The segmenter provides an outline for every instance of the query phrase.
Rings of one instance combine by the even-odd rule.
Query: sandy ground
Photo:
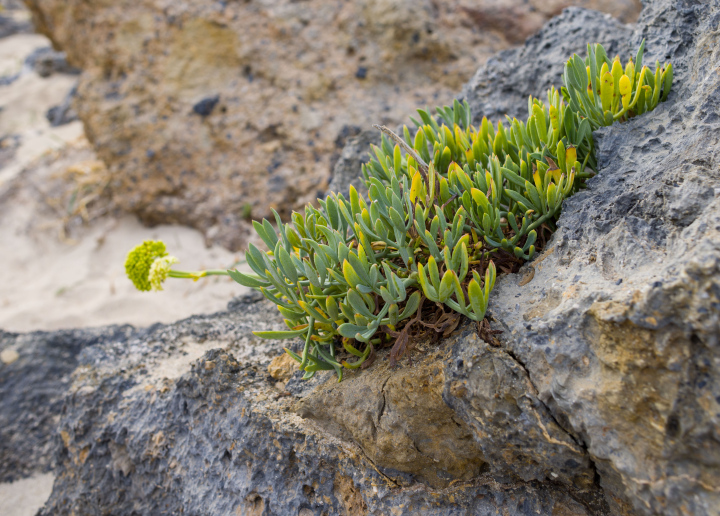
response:
[[[174,226],[161,226],[151,229],[143,227],[133,217],[107,218],[96,221],[83,231],[82,237],[74,243],[61,242],[53,230],[40,231],[31,226],[33,214],[26,203],[18,203],[7,209],[0,209],[0,217],[5,221],[0,227],[0,248],[4,250],[0,255],[0,329],[17,332],[128,323],[142,327],[157,322],[170,322],[195,314],[223,310],[231,298],[246,290],[227,278],[219,277],[204,278],[197,282],[169,279],[163,292],[138,292],[125,276],[123,264],[127,250],[144,239],[162,239],[188,270],[229,267],[240,257],[220,248],[205,248],[202,236],[192,229]]]
[[[54,478],[54,474],[48,473],[46,474],[39,474],[32,477],[16,481],[12,483],[0,484],[0,515],[5,516],[34,516],[51,494]]]
[[[77,80],[74,76],[57,74],[44,79],[24,67],[24,60],[33,50],[49,46],[49,41],[44,36],[33,34],[17,34],[0,40],[0,76],[8,77],[20,74],[11,84],[0,86],[0,148],[5,156],[0,171],[0,187],[15,178],[23,169],[48,150],[59,148],[83,135],[82,125],[78,122],[55,128],[51,127],[45,116],[48,109],[62,102]]]
[[[85,222],[67,206],[84,178],[83,170],[101,167],[85,139],[80,121],[54,128],[45,119],[46,111],[63,100],[77,80],[76,76],[56,74],[44,79],[23,67],[24,57],[35,49],[50,44],[40,35],[18,34],[0,40],[0,75],[22,74],[13,83],[0,87],[0,136],[3,140],[0,180],[0,329],[18,332],[129,323],[142,326],[158,322],[170,322],[195,314],[222,310],[233,296],[243,293],[245,289],[226,278],[206,278],[199,281],[169,280],[163,292],[137,292],[124,274],[123,263],[128,250],[145,239],[160,239],[166,242],[169,251],[180,259],[184,270],[230,267],[242,258],[221,248],[206,248],[203,237],[196,231],[178,226],[143,227],[131,216],[110,216],[102,208],[103,196],[95,198]]]

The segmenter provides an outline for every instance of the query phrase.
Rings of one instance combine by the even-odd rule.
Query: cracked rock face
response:
[[[370,130],[373,122],[393,126],[425,105],[447,104],[476,68],[496,51],[521,41],[570,4],[601,9],[630,22],[636,18],[640,0],[489,0],[466,2],[451,0],[364,0],[345,2],[278,0],[216,2],[212,0],[179,1],[157,0],[25,0],[38,30],[47,35],[57,48],[66,52],[70,63],[83,69],[74,106],[91,142],[116,179],[111,186],[116,203],[151,224],[178,223],[204,230],[209,240],[237,250],[248,240],[250,227],[242,214],[250,210],[254,218],[272,217],[271,207],[284,216],[323,195],[330,177],[333,158],[342,147],[347,126]]]
[[[371,370],[349,376],[340,386],[364,393],[363,399],[329,389],[339,386],[332,375],[323,375],[313,382],[304,382],[305,390],[285,389],[266,372],[274,357],[282,351],[280,343],[256,339],[250,331],[281,328],[281,320],[263,298],[251,297],[234,302],[232,311],[125,333],[84,348],[80,353],[56,433],[45,436],[50,448],[56,448],[56,479],[53,492],[41,514],[339,514],[498,514],[593,514],[583,497],[555,483],[489,475],[468,426],[443,401],[445,360],[453,350],[448,342],[435,347],[424,361],[391,374],[381,356]],[[329,417],[301,415],[323,392],[340,399],[346,408],[365,402],[372,407],[364,420],[356,420],[359,434],[376,426],[377,439],[343,436]],[[7,337],[2,343],[5,347],[18,344],[23,336]],[[382,459],[378,447],[390,458]]]
[[[399,485],[409,484],[417,477],[432,487],[443,488],[454,482],[471,480],[488,469],[482,450],[474,443],[473,434],[465,422],[455,417],[454,411],[442,400],[445,381],[443,360],[447,358],[448,346],[439,347],[429,344],[418,348],[423,358],[414,366],[394,371],[383,365],[350,377],[352,381],[328,382],[300,401],[295,410],[302,417],[313,421],[339,439],[357,442],[369,460],[385,471]],[[327,403],[328,399],[335,399],[338,403]]]
[[[540,401],[526,370],[507,350],[495,348],[479,339],[475,332],[469,331],[459,338],[452,351],[453,361],[447,362],[444,399],[457,414],[472,427],[477,442],[490,466],[500,474],[509,472],[526,481],[551,479],[582,490],[592,489],[594,479],[594,469],[584,449],[555,421],[545,405]]]
[[[411,359],[390,370],[383,350],[369,369],[348,372],[342,383],[326,372],[305,383],[278,359],[283,343],[256,339],[250,330],[280,329],[282,322],[273,307],[257,296],[234,301],[227,312],[139,330],[75,334],[79,342],[63,368],[26,384],[21,379],[36,366],[22,355],[22,345],[58,353],[63,343],[43,334],[1,336],[0,389],[16,395],[12,404],[0,404],[3,421],[14,421],[14,406],[31,407],[33,397],[51,391],[47,415],[56,419],[33,433],[34,418],[18,418],[12,431],[55,453],[57,481],[43,514],[372,514],[713,515],[720,512],[720,424],[720,117],[719,2],[658,0],[647,3],[636,28],[611,23],[602,15],[572,8],[556,19],[524,48],[502,55],[475,76],[496,75],[497,87],[521,106],[525,92],[511,87],[512,69],[520,77],[541,77],[551,65],[540,55],[518,69],[519,56],[566,37],[566,48],[579,50],[598,33],[611,48],[627,53],[646,37],[648,61],[672,59],[676,72],[675,91],[652,113],[596,132],[599,170],[586,189],[566,201],[557,234],[526,270],[533,269],[532,281],[520,281],[524,273],[500,277],[490,303],[494,329],[504,330],[495,346],[482,341],[469,323],[441,343],[417,343]],[[464,90],[477,114],[488,93],[475,79]],[[20,468],[47,467],[36,454],[26,457],[1,448]]]
[[[720,74],[720,3],[659,0],[647,3],[627,42],[613,48],[634,49],[646,38],[646,62],[671,60],[676,71],[673,94],[653,112],[596,132],[599,172],[586,189],[565,202],[558,230],[544,254],[528,266],[534,268],[534,279],[521,287],[519,274],[498,281],[491,306],[492,315],[504,332],[502,342],[525,367],[540,399],[550,410],[560,425],[586,448],[609,498],[625,500],[640,514],[713,514],[720,511],[720,341]],[[487,65],[499,78],[498,91],[511,81],[509,64],[527,48]],[[465,91],[467,96],[485,93],[472,82]],[[539,45],[544,33],[528,42]],[[531,67],[519,76],[532,76]]]

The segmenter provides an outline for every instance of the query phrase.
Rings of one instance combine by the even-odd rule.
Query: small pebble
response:
[[[10,364],[16,361],[20,357],[17,351],[13,349],[4,349],[0,354],[0,360],[5,364]]]

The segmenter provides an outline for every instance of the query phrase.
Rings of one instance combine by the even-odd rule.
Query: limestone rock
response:
[[[565,201],[558,231],[544,253],[528,266],[535,270],[532,281],[521,287],[519,274],[499,280],[490,305],[499,328],[504,329],[503,343],[527,370],[540,398],[563,428],[586,448],[611,499],[626,499],[639,514],[712,514],[720,511],[720,435],[720,361],[720,148],[718,23],[720,19],[720,2],[689,3],[672,0],[648,1],[628,41],[617,49],[628,52],[646,38],[646,62],[671,60],[676,71],[672,94],[655,111],[596,132],[599,170],[586,189]],[[533,77],[549,65],[543,59],[520,69],[512,66],[527,49],[521,49],[487,65],[494,75],[496,91],[512,90],[516,77]],[[473,102],[479,109],[495,101],[475,79],[465,93],[479,95]],[[553,41],[549,28],[562,29],[558,18],[528,43],[532,46]],[[589,14],[570,11],[568,15],[581,20]]]
[[[298,369],[297,362],[292,359],[287,353],[283,353],[272,360],[268,367],[268,372],[272,378],[276,380],[285,381],[291,377],[294,371]]]
[[[490,302],[494,328],[503,330],[497,347],[481,341],[470,323],[440,343],[419,342],[408,359],[390,371],[384,349],[368,369],[347,372],[342,384],[328,372],[302,382],[297,371],[281,390],[267,368],[286,342],[260,341],[250,331],[281,328],[281,317],[259,296],[235,300],[227,312],[100,338],[76,352],[73,377],[51,384],[59,438],[42,441],[45,451],[55,449],[57,481],[43,514],[233,514],[461,514],[714,515],[720,511],[719,405],[720,265],[720,148],[718,27],[720,2],[687,3],[682,0],[657,0],[647,4],[635,29],[612,24],[606,40],[628,50],[647,38],[647,60],[672,60],[676,71],[675,90],[655,111],[596,132],[599,170],[586,189],[566,201],[558,232],[528,268],[534,268],[533,280],[520,286],[520,274],[500,277]],[[569,45],[584,40],[608,20],[599,15],[569,9],[538,36],[551,42],[556,32],[571,34]],[[0,407],[5,422],[46,387],[38,378]],[[5,335],[0,350],[29,348],[46,334]],[[541,57],[524,63],[520,76],[541,74],[550,65]],[[13,427],[19,448],[24,435],[32,436],[33,418],[24,418]],[[498,71],[498,89],[509,88],[510,74],[497,62],[487,65]],[[18,361],[0,367],[29,368],[21,352]],[[17,368],[14,375],[2,395],[21,383]],[[56,401],[66,387],[62,414]]]
[[[11,482],[35,473],[44,473],[51,470],[54,464],[56,431],[65,395],[71,383],[71,374],[78,365],[78,355],[84,348],[101,342],[112,343],[131,332],[130,327],[108,327],[96,330],[72,330],[49,333],[41,332],[19,335],[0,331],[0,424],[0,482]]]
[[[511,0],[458,3],[453,1],[373,0],[334,3],[323,0],[243,2],[132,0],[105,2],[97,0],[26,0],[38,29],[67,54],[69,62],[84,69],[75,105],[90,140],[116,178],[112,186],[117,203],[149,223],[180,223],[204,230],[210,239],[236,250],[247,240],[249,226],[242,214],[250,210],[254,218],[270,217],[272,207],[285,216],[325,193],[336,140],[347,125],[369,130],[373,122],[392,126],[403,121],[419,107],[448,103],[478,65],[494,52],[533,33],[551,16],[572,3],[598,7],[631,21],[638,11],[638,0],[533,1]]]
[[[455,419],[453,412],[442,400],[445,378],[443,361],[449,347],[430,345],[418,348],[422,357],[414,366],[391,370],[385,362],[359,374],[350,373],[342,383],[328,381],[299,402],[295,410],[302,417],[316,422],[338,439],[357,443],[368,458],[398,484],[411,486],[418,478],[435,488],[445,488],[452,482],[469,481],[488,469],[482,451],[473,441],[472,430],[461,420]],[[327,399],[335,399],[336,403],[328,403]]]
[[[536,34],[528,39],[524,46],[500,52],[481,67],[463,88],[460,98],[469,101],[474,119],[479,120],[484,116],[491,120],[504,120],[506,115],[519,118],[527,118],[527,100],[530,95],[547,100],[547,90],[552,86],[559,88],[565,62],[574,52],[585,56],[587,43],[600,42],[611,56],[619,53],[623,55],[629,51],[628,41],[632,32],[632,27],[600,12],[571,7],[563,15],[551,20]]]
[[[336,192],[346,194],[352,184],[360,194],[365,195],[367,190],[361,171],[363,164],[369,162],[371,145],[380,145],[381,141],[381,137],[378,131],[373,130],[371,131],[363,131],[353,137],[344,145],[341,155],[334,166],[332,178],[328,187],[328,192]]]
[[[595,470],[582,446],[557,423],[547,408],[539,399],[527,372],[520,363],[505,350],[493,347],[479,339],[474,330],[465,333],[452,350],[453,361],[447,362],[444,394],[443,398],[461,419],[473,427],[475,438],[487,461],[496,473],[510,473],[524,480],[554,480],[581,490],[592,489]]]
[[[382,359],[371,369],[338,384],[331,375],[320,376],[311,397],[328,387],[343,385],[345,392],[373,390],[368,400],[378,402],[378,377],[384,377],[388,403],[383,419],[393,428],[407,427],[429,439],[417,441],[418,450],[392,446],[387,439],[385,463],[375,464],[363,444],[331,435],[332,429],[314,418],[301,418],[294,411],[308,396],[285,396],[274,387],[274,379],[265,373],[272,358],[281,351],[281,343],[256,339],[250,330],[278,329],[282,323],[266,301],[248,297],[234,302],[232,311],[139,330],[124,328],[74,331],[76,368],[70,386],[55,384],[51,373],[46,381],[33,377],[13,398],[29,404],[40,393],[51,389],[54,396],[65,394],[62,416],[58,405],[49,404],[43,408],[60,420],[55,433],[44,433],[45,450],[56,448],[55,486],[42,514],[147,514],[170,513],[201,514],[408,514],[455,515],[472,513],[543,514],[593,514],[581,499],[553,483],[498,478],[484,474],[488,468],[464,467],[469,464],[481,465],[467,425],[451,417],[452,410],[442,403],[444,357],[452,348],[446,344],[434,348],[434,364],[423,363],[391,373]],[[445,489],[420,482],[428,472],[424,468],[435,460],[462,480]],[[56,340],[63,333],[51,334],[4,335],[3,348],[25,344],[29,355],[40,350],[32,348],[49,336]],[[15,446],[25,437],[28,445],[37,445],[24,431],[33,423],[21,418],[11,429],[16,432]],[[418,460],[403,472],[390,466],[413,454]],[[403,396],[408,381],[417,388],[411,397]],[[404,423],[415,407],[425,411]],[[3,416],[12,416],[11,405],[3,404]],[[21,372],[28,373],[32,364],[25,363]]]

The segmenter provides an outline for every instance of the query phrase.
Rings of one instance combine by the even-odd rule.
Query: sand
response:
[[[50,473],[37,475],[11,483],[0,483],[0,515],[5,516],[34,516],[50,496],[55,476]]]
[[[123,264],[128,249],[146,239],[162,239],[188,270],[230,267],[241,257],[220,248],[206,248],[199,233],[191,229],[175,226],[161,226],[151,229],[143,227],[132,217],[106,218],[93,222],[76,243],[62,243],[50,230],[41,235],[25,229],[32,212],[25,205],[20,204],[0,211],[0,218],[5,221],[0,227],[0,307],[0,328],[7,331],[20,332],[74,328],[126,323],[144,327],[157,322],[169,323],[194,314],[209,313],[225,309],[228,301],[246,290],[228,278],[220,277],[204,278],[197,282],[186,280],[167,280],[163,292],[138,292],[125,276]]]
[[[124,263],[128,250],[147,239],[165,241],[169,252],[181,260],[177,267],[187,270],[236,267],[247,270],[242,261],[243,256],[218,247],[206,247],[202,234],[189,228],[168,225],[146,228],[131,215],[106,212],[107,197],[101,195],[87,205],[87,222],[77,210],[69,210],[77,183],[97,176],[98,185],[89,184],[100,193],[106,172],[83,137],[58,150],[50,151],[30,164],[0,191],[0,328],[8,331],[21,332],[118,324],[145,326],[158,322],[172,322],[194,314],[209,313],[225,309],[228,300],[248,290],[226,277],[208,277],[198,281],[169,279],[162,292],[138,292],[124,274]]]
[[[70,217],[63,211],[78,175],[67,172],[73,168],[82,170],[99,162],[85,139],[81,122],[52,128],[44,116],[49,108],[62,102],[77,80],[77,76],[57,74],[44,78],[23,67],[24,57],[37,48],[49,45],[49,41],[41,35],[17,34],[0,40],[0,75],[21,74],[13,83],[0,87],[0,136],[3,140],[3,159],[0,166],[0,329],[17,332],[123,324],[145,326],[158,322],[172,322],[191,315],[223,310],[232,297],[247,290],[225,277],[205,278],[197,282],[169,279],[163,292],[137,292],[124,274],[124,260],[129,249],[147,239],[160,239],[166,242],[169,251],[181,260],[180,266],[186,270],[229,267],[242,259],[242,255],[216,247],[206,248],[203,236],[195,230],[178,226],[144,227],[131,215],[105,213],[102,197],[94,201],[87,222],[78,216]]]
[[[191,315],[223,310],[231,298],[248,290],[226,278],[208,278],[197,281],[169,280],[163,292],[137,292],[124,274],[124,260],[128,250],[145,239],[162,239],[187,269],[230,267],[243,256],[220,248],[207,248],[200,232],[177,226],[144,227],[131,215],[114,213],[103,204],[108,200],[101,196],[89,205],[87,220],[64,209],[74,188],[93,171],[99,169],[98,178],[103,179],[102,167],[86,139],[80,121],[53,128],[44,117],[47,110],[63,101],[77,80],[75,76],[56,74],[44,79],[23,67],[24,58],[33,50],[51,44],[40,35],[18,34],[0,40],[0,76],[20,74],[12,83],[0,87],[0,329],[14,332],[89,327],[112,324],[150,325],[157,322],[172,322]],[[0,484],[0,516],[33,516],[49,497],[54,479],[53,474],[40,474],[8,484]]]

